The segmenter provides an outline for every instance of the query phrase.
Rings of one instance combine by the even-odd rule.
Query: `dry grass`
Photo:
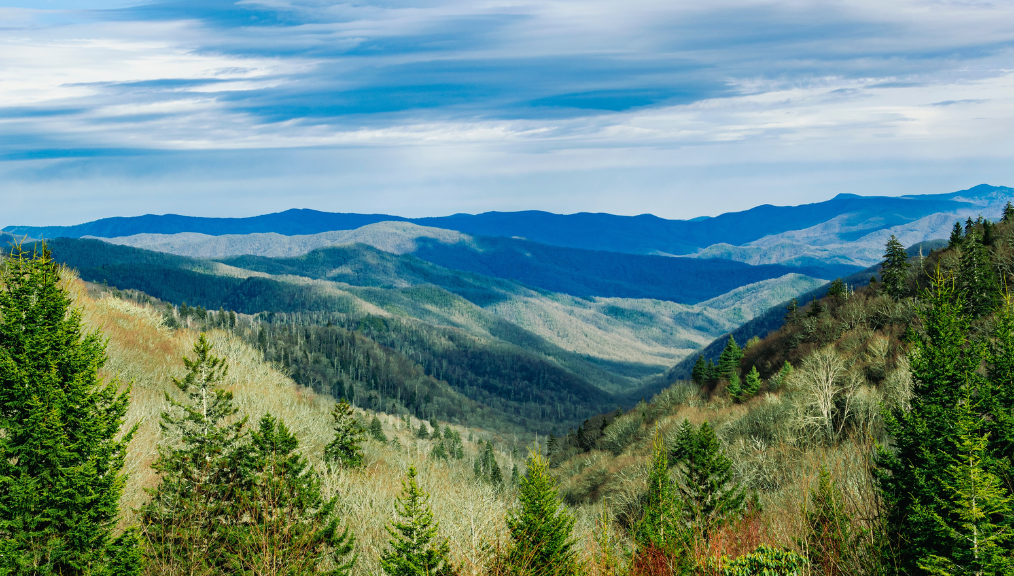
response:
[[[390,443],[385,445],[372,440],[365,445],[366,465],[363,469],[328,472],[319,464],[323,448],[331,438],[330,413],[335,400],[300,386],[263,360],[258,352],[227,332],[213,331],[208,334],[216,354],[228,358],[229,370],[226,383],[242,412],[253,420],[268,412],[283,420],[299,438],[302,452],[321,470],[327,495],[339,494],[341,515],[356,536],[359,559],[355,574],[376,574],[380,571],[378,558],[389,537],[384,527],[390,518],[407,467],[413,463],[419,471],[419,484],[431,494],[431,503],[443,536],[449,538],[454,559],[461,565],[463,574],[484,574],[491,546],[503,541],[505,533],[504,519],[516,498],[511,488],[500,489],[475,481],[471,464],[477,445],[465,441],[466,458],[457,462],[426,458],[434,442],[414,438],[421,421],[414,419],[407,423],[391,415],[378,414]],[[131,446],[127,465],[128,483],[122,499],[123,525],[130,524],[146,497],[145,489],[156,485],[159,477],[150,469],[159,445],[172,440],[163,437],[158,424],[166,393],[176,393],[170,379],[184,376],[183,356],[189,354],[198,334],[188,330],[173,331],[162,325],[159,311],[105,294],[89,295],[83,283],[71,278],[66,283],[82,313],[87,328],[101,330],[108,339],[108,360],[102,376],[133,384],[127,424],[140,426]],[[603,552],[598,544],[600,505],[576,508],[578,545],[588,560]],[[496,454],[507,478],[514,463],[523,468],[523,461],[501,451]],[[491,438],[486,431],[455,427],[462,437]],[[360,412],[364,418],[372,419],[373,413]]]

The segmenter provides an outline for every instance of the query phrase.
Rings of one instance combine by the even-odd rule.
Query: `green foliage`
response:
[[[1009,354],[1012,346],[1010,312],[1005,310],[998,314],[994,342],[990,347],[971,337],[971,318],[966,313],[953,279],[938,274],[933,286],[924,296],[920,311],[922,330],[915,338],[910,356],[914,393],[910,410],[896,409],[887,418],[888,431],[893,435],[894,451],[881,450],[877,460],[880,484],[900,570],[912,573],[919,569],[919,563],[934,557],[954,558],[953,544],[939,535],[940,519],[953,516],[956,502],[941,497],[962,498],[957,491],[952,467],[962,451],[970,449],[967,440],[968,430],[963,429],[964,410],[970,410],[968,398],[977,398],[974,419],[982,423],[989,440],[981,450],[981,465],[986,473],[1009,479],[1010,432],[1004,424],[1009,422],[1014,403],[1009,390],[1009,358],[997,358]],[[986,378],[980,374],[979,369],[984,360],[988,362]],[[999,523],[1010,526],[1010,518],[1005,518]]]
[[[703,355],[698,355],[697,359],[692,369],[691,377],[693,382],[699,386],[704,386],[709,378],[708,370]]]
[[[958,248],[960,247],[964,239],[963,232],[960,222],[955,222],[955,223],[949,238],[948,247],[949,249]]]
[[[760,390],[762,383],[761,376],[755,365],[753,366],[745,378],[743,389],[743,393],[741,398],[745,399],[755,396]]]
[[[534,448],[527,461],[527,473],[520,480],[518,488],[518,507],[508,515],[506,522],[511,541],[504,559],[509,574],[531,576],[576,576],[580,572],[572,532],[575,520],[559,500],[556,482],[548,472],[549,462]]]
[[[230,508],[233,521],[225,526],[225,564],[230,572],[241,574],[283,574],[298,576],[322,573],[325,566],[330,576],[342,576],[350,573],[355,561],[353,554],[354,539],[346,528],[340,531],[336,513],[337,497],[326,500],[321,496],[321,482],[305,458],[298,453],[298,442],[285,425],[268,413],[260,419],[258,430],[251,433],[248,468],[250,476],[246,487],[238,493]]]
[[[752,553],[743,555],[728,562],[723,569],[723,576],[801,576],[806,573],[807,563],[805,558],[794,552],[762,544]]]
[[[732,462],[722,451],[713,429],[706,420],[697,430],[685,420],[677,435],[673,450],[674,464],[679,472],[678,495],[683,504],[688,524],[698,533],[707,538],[713,530],[741,517],[745,513],[746,499],[745,489],[733,481]]]
[[[670,476],[667,448],[660,433],[657,430],[653,442],[652,457],[649,467],[648,488],[643,500],[641,517],[633,531],[633,537],[641,553],[652,553],[660,551],[670,557],[680,558],[688,551],[691,535],[683,522],[685,510]]]
[[[407,473],[407,480],[403,482],[403,491],[394,504],[397,518],[386,528],[391,536],[388,549],[382,552],[380,561],[383,571],[390,576],[451,576],[458,573],[450,559],[450,547],[446,538],[441,542],[436,540],[439,526],[435,520],[428,502],[429,495],[419,487],[416,480],[417,472],[414,466],[410,466]]]
[[[369,433],[372,438],[385,444],[388,440],[383,430],[382,424],[378,416],[375,415],[371,421],[369,428]]]
[[[419,428],[416,433],[416,437],[419,439],[430,439],[430,433],[427,427],[425,422],[421,422]]]
[[[474,463],[474,472],[476,479],[487,482],[495,486],[500,486],[503,482],[502,472],[495,458],[493,447],[491,442],[487,442],[484,447],[480,447],[479,453]]]
[[[846,576],[853,573],[851,559],[858,543],[852,527],[851,520],[845,508],[844,497],[834,483],[827,468],[822,466],[817,484],[811,492],[809,498],[809,504],[805,512],[805,536],[802,544],[811,564],[816,572],[824,576]]]
[[[990,261],[989,249],[984,245],[980,236],[973,230],[970,235],[966,238],[961,250],[961,256],[958,274],[958,285],[961,292],[960,296],[964,303],[963,310],[974,318],[978,318],[990,313],[998,306],[1000,294],[996,274]]]
[[[930,574],[947,575],[966,574],[985,575],[1010,574],[1014,569],[1014,544],[1010,527],[1005,525],[1011,515],[1014,500],[1000,478],[985,468],[990,455],[987,449],[988,433],[983,432],[980,417],[973,409],[973,400],[967,390],[961,405],[956,425],[955,454],[941,481],[944,492],[935,508],[925,511],[936,523],[936,534],[942,541],[943,554],[932,554],[919,560],[919,566]]]
[[[232,393],[219,388],[227,373],[226,361],[212,354],[212,346],[202,334],[194,345],[192,358],[183,358],[188,373],[182,380],[173,378],[173,383],[183,395],[182,402],[166,393],[165,400],[170,409],[162,413],[160,424],[163,434],[172,441],[159,449],[159,455],[151,467],[162,476],[160,484],[149,492],[150,499],[141,510],[141,520],[148,546],[149,563],[166,572],[185,568],[191,574],[209,573],[221,562],[222,526],[229,514],[228,504],[246,484],[247,476],[245,469],[246,451],[243,445],[246,418],[236,418],[238,410],[234,404]]]
[[[0,573],[8,571],[18,574],[84,574],[98,571],[131,540],[113,541],[112,534],[118,515],[118,503],[125,480],[123,473],[125,454],[134,430],[120,434],[129,401],[129,388],[121,393],[118,381],[103,382],[97,375],[106,360],[104,343],[98,332],[82,332],[80,311],[71,308],[71,297],[61,285],[60,269],[43,244],[39,253],[29,254],[16,246],[10,258],[0,264],[0,473]]]
[[[1002,222],[1007,223],[1014,221],[1014,205],[1009,200],[1005,206],[1002,213]]]
[[[841,278],[836,278],[829,287],[827,292],[827,296],[830,297],[842,298],[847,296],[847,287]]]
[[[734,375],[738,376],[739,363],[743,356],[743,352],[736,342],[733,336],[730,333],[726,346],[720,356],[717,366],[718,375],[722,378],[731,380]]]
[[[769,388],[772,392],[776,391],[782,387],[788,379],[793,370],[792,365],[786,360],[778,373],[769,380]]]
[[[363,457],[362,444],[365,439],[364,430],[356,418],[352,407],[345,401],[337,402],[332,412],[333,426],[335,435],[331,442],[324,449],[324,462],[342,467],[353,468],[363,466]]]
[[[137,576],[143,573],[145,565],[144,558],[144,544],[137,527],[133,527],[126,530],[112,541],[107,552],[109,558],[106,570],[106,576]]]

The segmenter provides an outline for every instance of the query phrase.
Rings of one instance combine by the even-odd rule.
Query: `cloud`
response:
[[[688,217],[756,204],[822,200],[858,182],[881,193],[916,193],[929,183],[980,183],[986,174],[1009,181],[1010,134],[1014,117],[1014,32],[1009,26],[1014,8],[1005,3],[728,1],[702,2],[573,0],[515,1],[398,0],[386,2],[175,0],[135,4],[112,0],[91,11],[75,0],[44,1],[0,8],[0,103],[0,174],[12,196],[63,187],[66,201],[40,211],[10,201],[4,223],[71,223],[83,218],[83,203],[90,217],[168,209],[154,198],[174,183],[203,191],[170,209],[198,215],[212,202],[221,209],[278,208],[298,197],[309,207],[334,208],[349,193],[362,210],[409,214],[532,208],[575,211],[606,207],[614,211]],[[708,204],[695,196],[702,187],[713,191]],[[865,173],[843,178],[839,166],[845,166]],[[931,161],[935,179],[918,173]],[[245,202],[255,188],[260,202]]]

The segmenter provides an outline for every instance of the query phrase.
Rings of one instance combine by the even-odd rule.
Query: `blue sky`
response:
[[[743,209],[762,203],[793,204],[823,200],[842,192],[887,195],[948,192],[982,183],[1012,185],[1014,173],[1014,2],[910,1],[807,2],[803,1],[398,0],[345,3],[326,0],[92,0],[0,0],[0,224],[73,224],[106,216],[172,212],[196,215],[245,216],[297,207],[419,216],[492,210],[598,211],[683,218]]]

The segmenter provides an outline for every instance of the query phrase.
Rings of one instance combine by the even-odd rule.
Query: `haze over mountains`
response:
[[[541,406],[556,406],[560,424],[640,398],[682,375],[698,352],[712,357],[729,332],[743,340],[777,326],[787,299],[817,296],[828,281],[840,277],[863,283],[882,256],[886,240],[892,233],[908,246],[947,236],[956,219],[998,216],[1014,189],[984,185],[951,194],[893,198],[841,195],[826,202],[794,207],[761,206],[747,211],[688,221],[666,220],[648,215],[630,217],[605,214],[495,213],[412,219],[386,215],[339,214],[300,210],[236,219],[188,217],[172,215],[106,219],[70,227],[7,226],[4,235],[48,238],[56,259],[78,270],[83,279],[139,291],[172,305],[232,310],[253,315],[269,325],[346,329],[367,337],[408,365],[417,365],[428,377],[446,380],[451,390],[485,406],[495,406],[496,420],[530,426],[521,398],[539,391]]]

